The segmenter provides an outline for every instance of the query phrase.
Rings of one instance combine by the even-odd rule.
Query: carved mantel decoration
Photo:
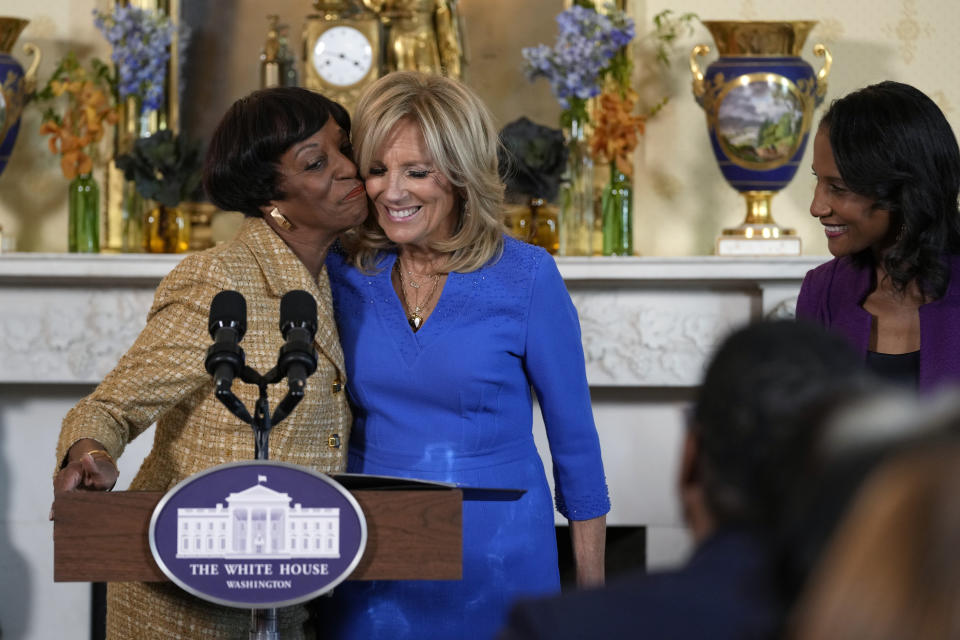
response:
[[[711,351],[731,328],[761,314],[788,315],[804,274],[824,258],[735,259],[702,257],[698,258],[609,258],[601,262],[587,258],[558,258],[558,263],[580,317],[588,378],[592,386],[639,387],[695,387]],[[0,363],[0,383],[96,383],[109,371],[143,328],[155,287],[181,256],[143,255],[72,256],[39,254],[11,254],[0,257]]]

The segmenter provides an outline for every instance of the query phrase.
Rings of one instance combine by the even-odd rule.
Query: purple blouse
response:
[[[797,303],[796,317],[815,321],[846,336],[857,350],[866,357],[869,344],[872,316],[861,306],[873,286],[873,269],[856,267],[848,256],[832,260],[808,272],[803,281]],[[921,333],[920,366],[918,387],[921,393],[951,383],[960,383],[960,256],[947,256],[950,277],[945,296],[921,306],[919,310]]]

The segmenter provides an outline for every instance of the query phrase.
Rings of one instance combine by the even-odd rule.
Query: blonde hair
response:
[[[499,177],[497,154],[499,139],[491,114],[476,94],[462,83],[442,76],[411,72],[393,72],[379,79],[360,96],[354,117],[353,138],[358,168],[362,176],[368,175],[371,163],[397,125],[405,121],[413,122],[419,127],[436,168],[453,184],[461,202],[454,233],[450,238],[434,243],[431,248],[447,255],[444,271],[470,272],[499,259],[503,249],[503,231],[502,214],[504,187]],[[397,246],[386,235],[372,213],[362,225],[345,236],[344,244],[353,262],[362,272],[372,272],[381,254]]]

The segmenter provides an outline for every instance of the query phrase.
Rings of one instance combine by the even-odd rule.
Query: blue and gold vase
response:
[[[36,70],[40,61],[40,51],[34,44],[24,44],[24,51],[34,57],[26,74],[21,65],[11,54],[15,42],[29,21],[24,19],[9,17],[0,17],[0,174],[4,169],[12,152],[18,133],[21,113],[27,97],[35,88]]]
[[[825,95],[832,57],[822,44],[814,45],[813,53],[824,58],[824,66],[817,72],[800,57],[806,39],[817,21],[704,21],[716,44],[720,56],[702,72],[696,59],[710,52],[708,45],[698,45],[691,51],[690,60],[694,95],[705,113],[712,149],[724,177],[730,185],[745,196],[747,208],[746,220],[736,228],[724,229],[717,245],[717,254],[800,254],[800,241],[793,230],[781,228],[774,222],[771,211],[771,200],[774,194],[789,184],[800,165],[812,124],[814,111]],[[747,242],[743,240],[766,240],[774,242]]]

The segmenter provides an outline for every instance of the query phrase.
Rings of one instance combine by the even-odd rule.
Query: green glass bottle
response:
[[[68,224],[68,252],[98,253],[100,248],[99,230],[100,224],[100,211],[99,186],[90,173],[79,175],[70,182],[69,186],[68,209],[69,213]]]
[[[633,255],[632,208],[632,183],[631,178],[617,169],[616,164],[612,163],[610,167],[610,180],[603,190],[601,202],[603,241],[603,256],[609,256],[614,255],[627,256]]]

